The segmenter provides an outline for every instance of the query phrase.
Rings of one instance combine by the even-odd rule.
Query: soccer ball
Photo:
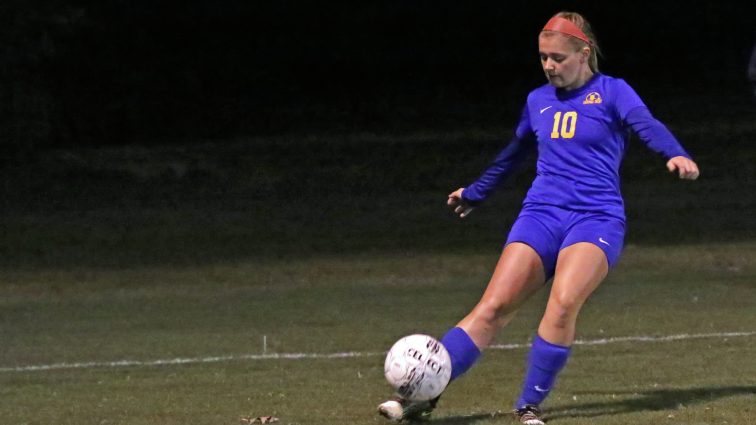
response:
[[[430,335],[414,334],[402,338],[393,345],[387,354],[384,365],[384,373],[388,382],[402,398],[412,401],[424,401],[434,399],[442,393],[450,381],[451,373],[451,359],[445,347]]]

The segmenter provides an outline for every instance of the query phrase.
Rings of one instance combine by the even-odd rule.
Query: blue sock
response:
[[[447,332],[440,341],[450,355],[452,366],[451,380],[455,379],[459,376],[467,371],[477,360],[480,356],[481,352],[466,332],[459,327],[455,327]]]
[[[536,336],[529,353],[527,373],[524,381],[522,393],[515,406],[516,410],[527,405],[533,405],[537,406],[547,397],[555,382],[558,374],[566,364],[570,354],[570,347],[561,346],[549,343],[536,334]]]

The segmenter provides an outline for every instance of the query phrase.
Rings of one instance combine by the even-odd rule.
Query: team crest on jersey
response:
[[[599,93],[597,92],[592,92],[588,94],[583,102],[583,104],[598,104],[602,103],[602,99]]]

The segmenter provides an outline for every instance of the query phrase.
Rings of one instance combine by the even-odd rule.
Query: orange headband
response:
[[[584,32],[572,22],[566,19],[559,17],[552,17],[544,27],[542,31],[553,31],[568,35],[579,39],[590,45],[591,42]]]

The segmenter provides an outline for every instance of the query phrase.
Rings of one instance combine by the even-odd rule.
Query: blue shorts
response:
[[[514,242],[522,242],[533,248],[541,258],[547,280],[554,276],[558,254],[560,250],[579,242],[587,242],[595,245],[603,250],[607,258],[609,267],[614,266],[620,257],[624,241],[625,227],[624,221],[618,218],[597,212],[573,211],[546,205],[525,205],[512,227],[508,236],[506,244]]]

